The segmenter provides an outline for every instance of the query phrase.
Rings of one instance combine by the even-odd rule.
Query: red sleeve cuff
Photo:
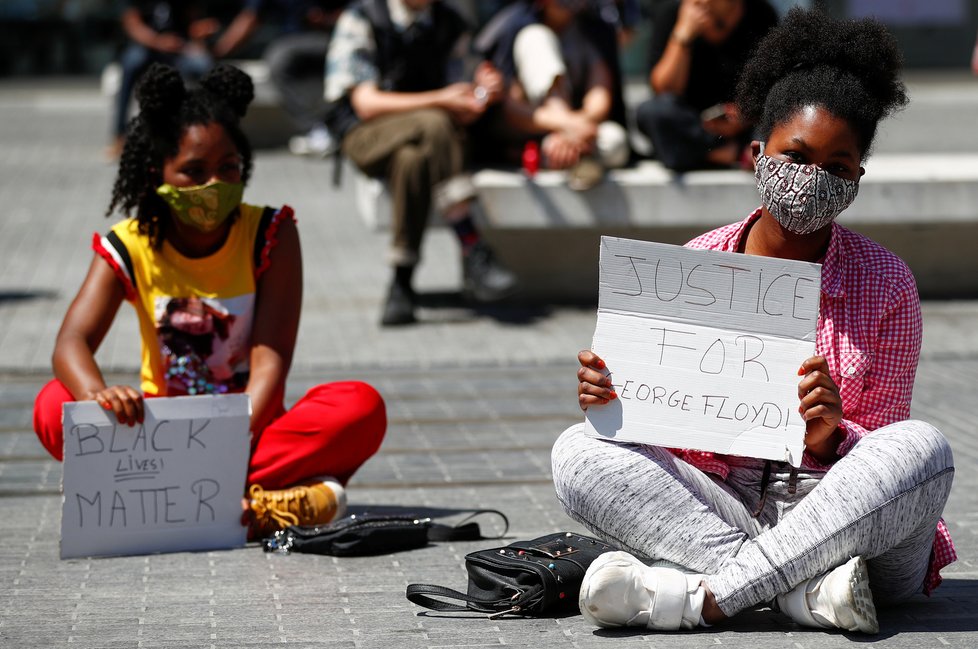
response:
[[[845,456],[868,431],[860,425],[848,420],[842,420],[839,425],[839,429],[843,432],[843,438],[839,443],[836,450],[837,455],[841,458]],[[822,463],[806,450],[803,455],[802,466],[806,468],[821,471],[828,471],[831,467],[833,463]]]
[[[843,457],[850,452],[857,442],[870,432],[857,423],[843,419],[839,426],[844,435],[837,448],[837,453],[839,457]]]
[[[107,262],[122,285],[124,291],[125,299],[129,301],[135,301],[136,297],[136,293],[133,281],[123,263],[119,258],[117,253],[114,254],[111,248],[111,244],[107,245],[102,235],[96,233],[93,235],[92,246],[95,253],[101,257]]]
[[[264,234],[265,241],[261,252],[259,265],[255,270],[255,276],[256,280],[262,276],[271,266],[271,251],[278,243],[277,233],[280,223],[284,220],[296,221],[293,209],[287,205],[283,205],[274,215]]]

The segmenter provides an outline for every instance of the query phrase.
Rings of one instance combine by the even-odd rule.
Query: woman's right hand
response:
[[[708,0],[682,0],[673,31],[674,37],[682,43],[688,45],[699,36],[708,28],[711,17]]]
[[[145,415],[143,397],[138,391],[130,386],[122,385],[114,385],[89,393],[87,398],[95,401],[106,410],[111,410],[115,415],[119,423],[130,426],[143,423]]]
[[[606,365],[601,358],[589,350],[581,350],[577,356],[582,367],[577,371],[578,382],[578,398],[581,409],[586,411],[589,406],[606,404],[617,397],[612,385],[611,377],[606,373]]]

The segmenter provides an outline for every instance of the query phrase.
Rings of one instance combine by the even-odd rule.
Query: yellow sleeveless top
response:
[[[141,339],[141,388],[146,395],[171,396],[234,392],[243,390],[247,382],[257,279],[268,266],[270,249],[276,244],[275,233],[282,218],[293,219],[292,210],[285,205],[279,211],[243,204],[225,243],[216,253],[202,258],[186,258],[165,241],[159,249],[154,249],[146,235],[140,234],[135,218],[117,222],[105,236],[94,235],[93,247],[113,268],[138,316]]]

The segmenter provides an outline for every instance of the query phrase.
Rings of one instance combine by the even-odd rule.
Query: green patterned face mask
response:
[[[243,183],[229,183],[221,181],[214,181],[204,185],[188,187],[175,187],[166,183],[157,188],[156,192],[170,207],[175,216],[182,222],[206,233],[216,230],[240,204],[243,196]]]

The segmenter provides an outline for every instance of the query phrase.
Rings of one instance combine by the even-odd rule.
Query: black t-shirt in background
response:
[[[682,97],[694,108],[703,110],[716,104],[733,101],[739,76],[759,41],[777,22],[777,12],[764,0],[745,0],[745,10],[743,18],[727,40],[718,46],[697,38],[692,45],[692,57],[689,83]],[[655,66],[663,54],[678,17],[680,0],[659,3],[653,11],[653,27],[651,43],[651,67]]]

